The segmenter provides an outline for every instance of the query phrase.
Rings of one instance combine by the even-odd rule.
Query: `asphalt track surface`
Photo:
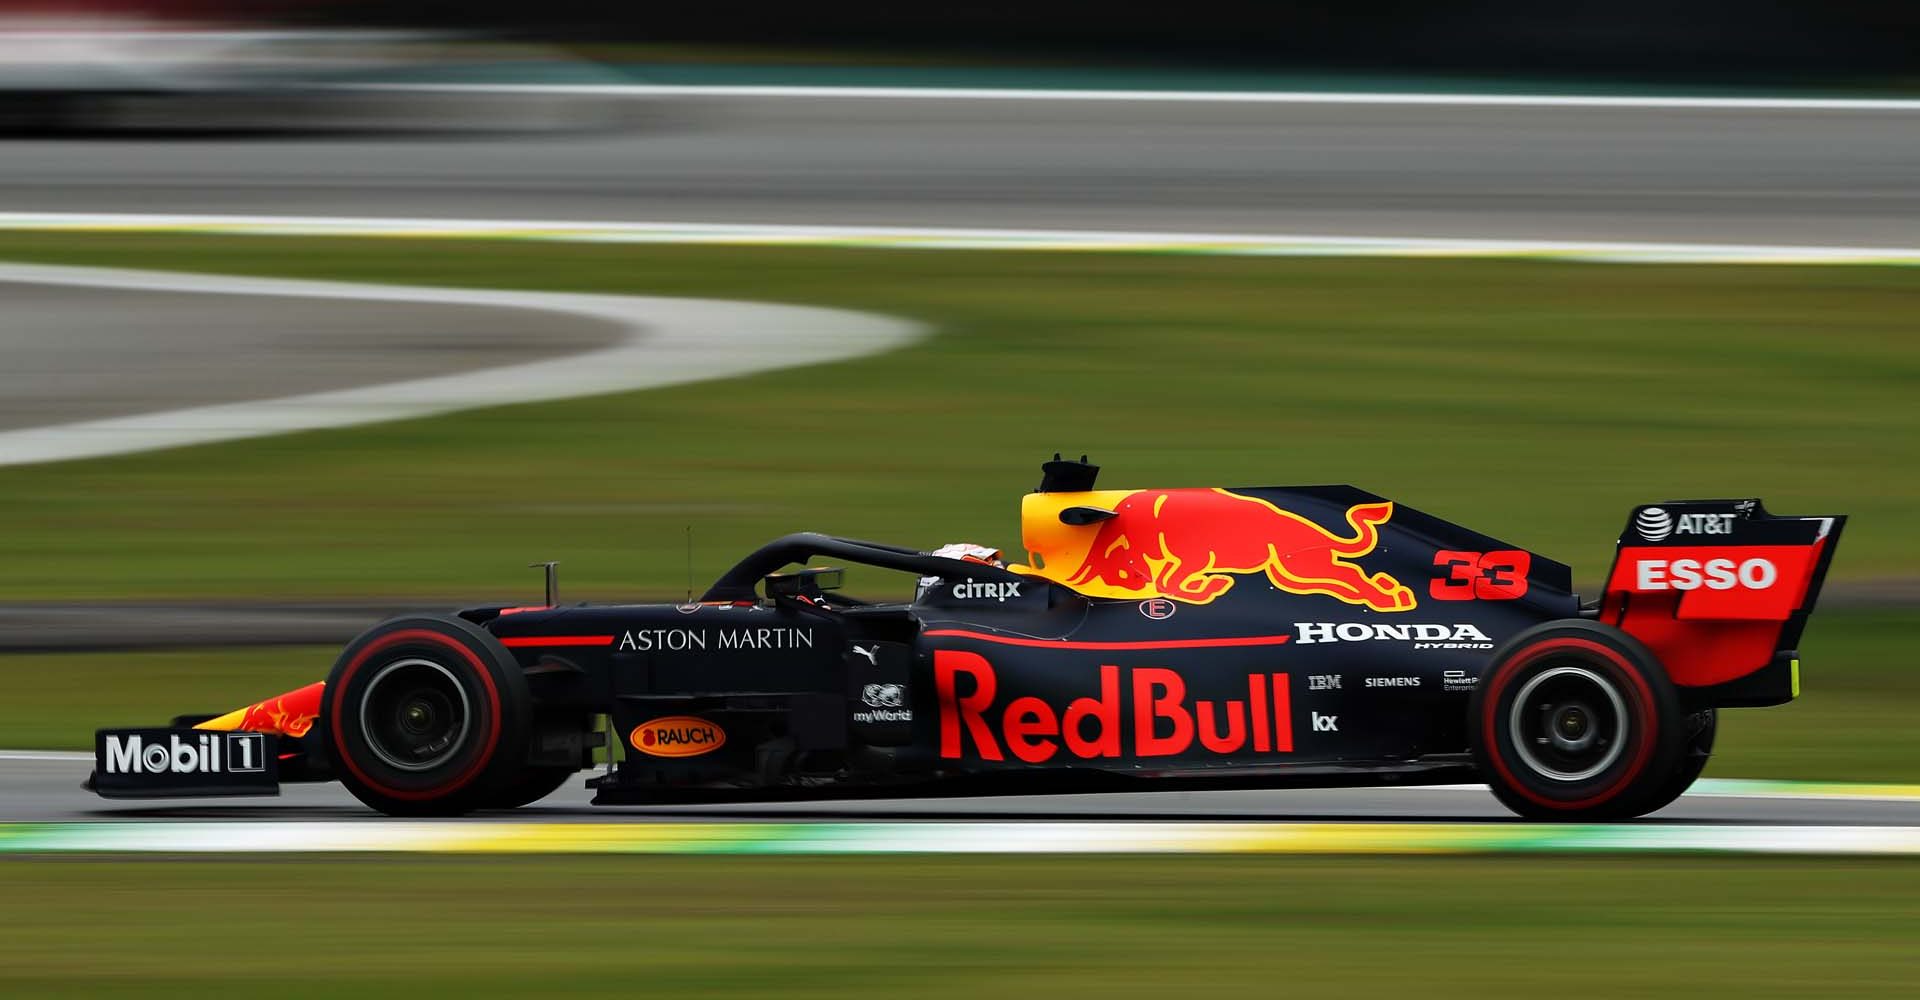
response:
[[[26,367],[21,385],[44,381],[67,391],[100,390],[101,371],[136,367],[130,343],[141,344],[151,362],[165,370],[177,359],[185,369],[168,375],[178,397],[197,384],[216,397],[210,402],[95,418],[0,429],[0,465],[27,464],[410,418],[482,407],[636,390],[850,358],[900,346],[925,333],[919,324],[871,314],[811,307],[719,300],[396,286],[0,263],[0,296],[11,286],[57,285],[67,293],[50,297],[42,314],[54,316],[54,331],[24,329],[20,336],[0,339],[0,368]],[[508,350],[499,363],[468,371],[425,371],[420,378],[396,378],[380,371],[380,361],[420,345],[402,331],[383,338],[324,336],[316,331],[340,326],[329,312],[326,322],[301,323],[298,311],[273,307],[281,299],[453,307],[455,323],[491,310],[487,323],[520,329],[528,344],[546,345],[545,327],[578,327],[584,317],[603,334],[598,342],[576,341],[572,353],[528,359]],[[189,291],[202,296],[250,300],[254,319],[236,332],[190,323],[154,330],[142,315],[125,315],[115,330],[82,325],[104,290],[141,292],[143,305],[156,294]],[[351,386],[278,396],[249,384],[249,377],[272,366],[282,356],[356,367]],[[135,395],[153,392],[141,372],[118,376]],[[483,327],[479,345],[464,357],[477,363],[489,339]],[[293,338],[302,348],[282,351],[277,338]],[[222,402],[222,394],[238,391],[247,398]]]
[[[31,427],[254,399],[274,398],[508,365],[606,347],[624,333],[614,324],[584,317],[469,306],[273,297],[262,300],[207,294],[62,287],[9,281],[0,275],[5,320],[0,330],[0,429]]]
[[[1485,789],[1473,787],[1260,790],[839,801],[606,808],[589,806],[589,791],[570,785],[534,806],[512,811],[477,815],[454,822],[567,822],[725,820],[1041,820],[1412,821],[1513,820]],[[91,768],[89,755],[0,752],[0,822],[378,820],[378,816],[336,784],[286,785],[280,797],[177,800],[102,800],[78,787]],[[1920,799],[1894,800],[1690,795],[1650,818],[1655,822],[1791,825],[1920,826]]]
[[[782,96],[636,95],[638,125],[594,134],[408,138],[270,135],[191,139],[0,140],[0,211],[247,213],[303,215],[1022,227],[1391,236],[1909,245],[1920,219],[1920,111],[1767,107],[1544,106]]]

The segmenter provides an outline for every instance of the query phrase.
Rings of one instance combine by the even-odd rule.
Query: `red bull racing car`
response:
[[[558,605],[474,607],[448,616],[404,617],[377,625],[346,646],[326,680],[221,716],[181,716],[169,728],[100,730],[91,788],[107,798],[274,793],[282,781],[338,780],[367,805],[391,815],[443,815],[527,805],[586,770],[596,804],[1139,789],[1485,781],[1504,804],[1528,818],[1582,820],[1636,817],[1670,804],[1703,769],[1722,708],[1783,704],[1798,695],[1797,646],[1846,518],[1772,516],[1755,500],[1676,501],[1634,509],[1599,599],[1582,604],[1564,564],[1351,487],[1096,490],[1096,466],[1055,457],[1020,511],[1027,564],[1007,566],[990,547],[952,546],[931,552],[813,534],[788,535],[746,556],[692,603]],[[918,575],[913,601],[868,602],[838,592],[840,570],[788,568],[821,558]]]

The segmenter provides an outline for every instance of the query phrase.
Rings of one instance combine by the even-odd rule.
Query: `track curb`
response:
[[[180,823],[0,823],[0,854],[87,853],[440,853],[721,855],[1034,854],[1284,854],[1299,855],[1673,853],[1920,856],[1920,827],[1855,826],[1605,825],[1342,823],[965,822],[949,823],[509,823],[485,824],[400,822]]]

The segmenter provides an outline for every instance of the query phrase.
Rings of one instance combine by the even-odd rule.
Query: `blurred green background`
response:
[[[1310,857],[414,857],[226,859],[41,858],[0,862],[0,991],[12,995],[238,996],[259,997],[612,994],[717,997],[1163,997],[1174,994],[1438,997],[1603,995],[1717,997],[1911,996],[1920,961],[1912,940],[1920,867],[1901,859],[1508,857],[1364,858]]]
[[[1,235],[0,259],[375,281],[742,298],[872,309],[928,322],[932,338],[887,356],[723,382],[0,472],[0,600],[519,600],[537,592],[528,561],[559,558],[567,597],[679,598],[690,526],[700,579],[765,539],[803,527],[928,547],[960,539],[1017,547],[1016,503],[1054,450],[1093,454],[1110,486],[1351,482],[1570,562],[1587,586],[1600,577],[1630,506],[1669,497],[1762,495],[1776,512],[1853,514],[1824,608],[1803,641],[1804,697],[1784,708],[1727,713],[1709,776],[1906,782],[1920,779],[1911,723],[1920,704],[1914,581],[1920,578],[1920,341],[1913,329],[1920,271],[1889,268],[1630,266],[1503,261],[1281,259],[176,237]],[[300,856],[264,859],[45,857],[0,859],[0,993],[181,996],[244,991],[281,997],[598,989],[717,996],[975,996],[992,991],[1158,997],[1183,989],[1443,997],[1570,991],[1743,997],[1912,994],[1920,868],[1904,860],[1762,857],[956,857],[786,858]],[[323,676],[332,648],[14,654],[0,658],[0,746],[83,749],[95,725],[158,722],[175,711],[219,711]]]
[[[1683,496],[1762,496],[1776,512],[1852,514],[1824,608],[1803,643],[1807,695],[1789,707],[1730,715],[1710,775],[1903,781],[1920,770],[1909,721],[1920,700],[1911,660],[1920,559],[1919,270],[1892,267],[1666,266],[1497,261],[1267,258],[180,236],[0,234],[0,259],[406,283],[737,298],[861,308],[926,321],[934,336],[910,348],[862,360],[699,385],[0,472],[1,600],[524,599],[538,592],[528,561],[558,558],[567,598],[680,598],[687,588],[686,535],[692,529],[696,588],[762,540],[806,528],[925,547],[962,539],[1018,549],[1017,503],[1054,450],[1091,453],[1111,486],[1353,483],[1569,562],[1590,591],[1633,504]],[[0,745],[86,747],[93,726],[232,707],[325,674],[327,649],[7,656]],[[855,576],[849,589],[898,587],[897,579]]]
[[[1572,563],[1580,580],[1597,580],[1632,504],[1685,496],[1762,496],[1776,512],[1853,514],[1836,582],[1920,573],[1920,331],[1920,272],[1904,268],[1659,266],[1483,261],[1199,257],[17,234],[0,236],[0,258],[406,283],[721,297],[843,306],[924,319],[938,334],[916,347],[864,360],[720,382],[80,463],[0,470],[0,548],[13,557],[0,598],[430,595],[463,598],[528,592],[532,559],[560,559],[571,595],[668,597],[686,590],[686,529],[693,528],[696,577],[709,579],[756,543],[801,527],[931,547],[958,538],[1018,548],[1017,503],[1054,450],[1093,454],[1109,486],[1353,483]]]

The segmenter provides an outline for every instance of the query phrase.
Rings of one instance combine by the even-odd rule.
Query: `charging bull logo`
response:
[[[1113,508],[1114,516],[1101,522],[1090,548],[1063,582],[1089,595],[1115,597],[1164,597],[1195,604],[1209,603],[1234,587],[1236,574],[1264,573],[1275,588],[1291,593],[1325,595],[1383,612],[1409,611],[1416,606],[1413,592],[1387,573],[1368,574],[1352,560],[1373,551],[1379,540],[1379,527],[1391,518],[1393,505],[1386,501],[1355,505],[1345,512],[1350,535],[1341,535],[1266,501],[1220,489],[1174,489],[1131,492]]]

